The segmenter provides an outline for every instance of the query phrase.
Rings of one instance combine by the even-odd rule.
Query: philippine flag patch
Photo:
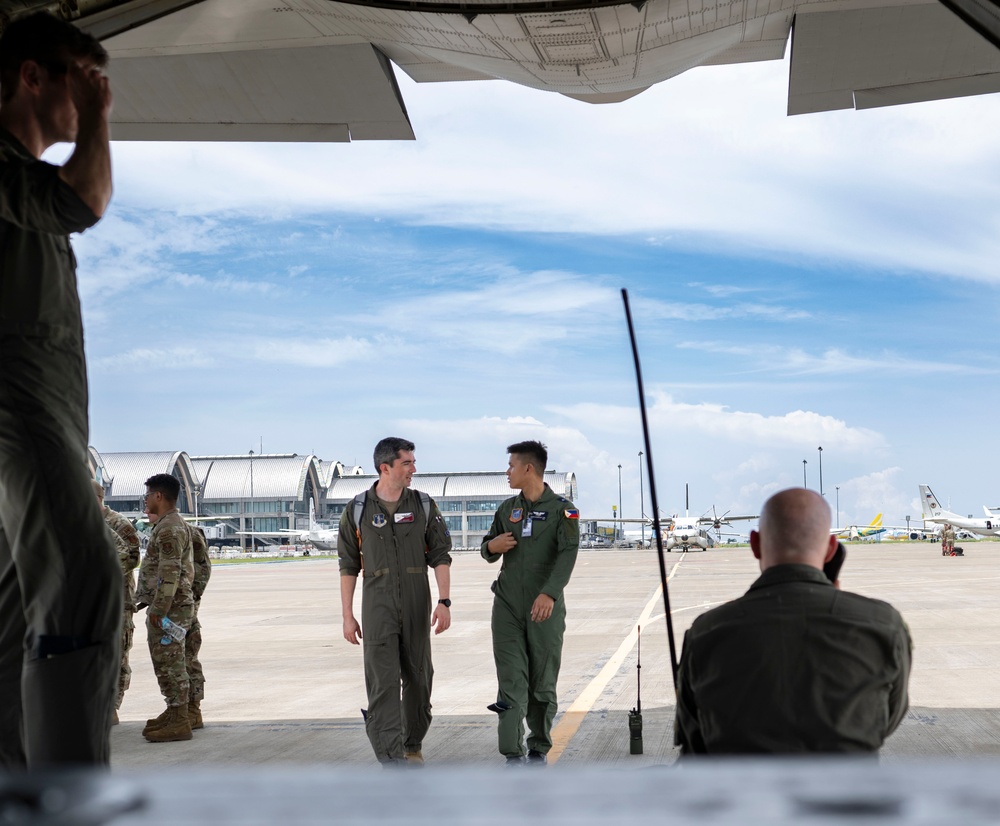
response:
[[[579,510],[574,508],[575,509],[568,509],[564,510],[564,514],[565,518],[570,519],[579,519]]]

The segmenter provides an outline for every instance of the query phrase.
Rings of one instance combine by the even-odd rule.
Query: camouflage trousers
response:
[[[185,660],[189,683],[189,702],[200,702],[204,697],[204,676],[202,666],[198,657],[202,642],[202,630],[198,617],[199,602],[195,602],[193,609],[193,617],[185,641]]]
[[[186,667],[186,639],[179,642],[173,641],[161,628],[153,626],[147,617],[147,639],[155,676],[168,706],[186,706],[189,701],[189,679]],[[190,628],[193,612],[193,606],[173,606],[167,615],[170,620],[186,629]]]
[[[115,708],[120,709],[124,695],[129,687],[132,670],[129,664],[129,653],[133,643],[134,627],[133,612],[131,608],[126,608],[123,614],[121,642],[121,659]]]

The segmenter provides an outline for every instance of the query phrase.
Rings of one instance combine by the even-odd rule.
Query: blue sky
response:
[[[619,105],[596,107],[501,82],[401,86],[417,136],[416,142],[316,145],[115,144],[116,198],[100,226],[76,239],[91,373],[91,442],[101,451],[181,449],[202,453],[309,452],[370,468],[371,445],[385,434],[416,440],[419,471],[503,469],[510,441],[537,437],[550,445],[551,467],[577,472],[583,515],[611,514],[621,465],[625,516],[638,513],[641,430],[620,289],[630,292],[644,367],[661,509],[682,513],[685,482],[691,482],[692,510],[755,511],[770,492],[803,481],[818,488],[818,446],[823,445],[823,484],[832,505],[839,485],[840,523],[867,522],[881,509],[893,523],[918,514],[917,483],[927,482],[961,514],[1000,503],[982,447],[992,435],[1000,361],[994,343],[998,302],[996,262],[1000,259],[1000,165],[994,145],[1000,126],[997,96],[870,111],[785,117],[787,64],[779,63],[697,69]]]

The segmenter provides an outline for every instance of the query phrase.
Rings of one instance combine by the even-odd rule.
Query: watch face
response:
[[[443,599],[439,600],[439,604],[441,604],[445,606],[450,608],[451,606],[451,600],[449,599]]]

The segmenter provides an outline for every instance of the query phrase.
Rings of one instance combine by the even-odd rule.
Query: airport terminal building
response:
[[[280,532],[336,527],[345,508],[354,496],[372,486],[378,477],[363,473],[362,467],[322,460],[311,454],[286,454],[193,456],[183,451],[120,453],[102,453],[90,448],[91,473],[105,485],[107,506],[131,519],[143,518],[144,480],[159,472],[174,475],[182,485],[178,508],[184,516],[197,517],[212,545],[262,549],[292,542]],[[437,502],[452,536],[454,548],[478,548],[500,503],[512,494],[503,471],[415,474],[412,486],[429,494]],[[557,495],[578,499],[575,473],[547,471],[544,479]]]

